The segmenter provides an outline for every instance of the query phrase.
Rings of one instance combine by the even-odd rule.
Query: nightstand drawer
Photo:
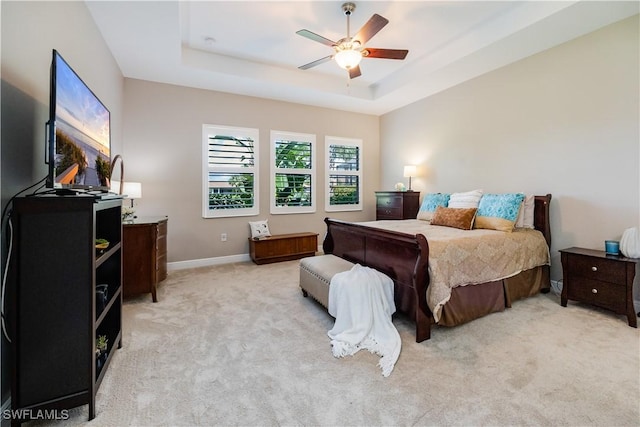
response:
[[[402,208],[397,208],[389,207],[391,208],[381,207],[376,208],[376,215],[377,219],[393,219],[402,218],[403,213]]]
[[[575,278],[568,290],[568,299],[580,301],[602,307],[624,315],[626,308],[626,287],[617,284],[584,278]]]
[[[617,284],[621,286],[626,286],[626,265],[617,261],[608,259],[573,255],[569,255],[568,260],[568,270],[572,275],[590,279],[604,281]]]
[[[401,209],[403,201],[401,196],[390,195],[386,195],[382,196],[378,195],[377,198],[377,208],[396,208]]]
[[[399,220],[412,218],[415,219],[419,208],[419,192],[409,191],[404,192],[396,191],[376,191],[376,220]]]

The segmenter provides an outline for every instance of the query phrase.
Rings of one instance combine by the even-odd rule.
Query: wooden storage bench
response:
[[[261,264],[278,262],[303,258],[304,257],[314,256],[317,249],[317,233],[306,232],[298,233],[274,235],[256,240],[249,238],[251,259],[257,264]]]

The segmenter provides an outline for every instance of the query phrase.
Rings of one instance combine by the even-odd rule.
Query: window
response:
[[[315,135],[275,131],[271,131],[271,213],[275,214],[315,212]]]
[[[259,214],[258,191],[258,145],[259,133],[257,129],[250,129],[211,125],[203,125],[203,217],[208,218],[255,215]]]
[[[325,139],[326,179],[325,211],[343,211],[362,210],[362,141],[358,139],[351,139],[327,136]]]

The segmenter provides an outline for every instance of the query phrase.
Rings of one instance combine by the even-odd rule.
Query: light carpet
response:
[[[334,324],[326,310],[310,298],[303,298],[298,287],[298,260],[262,266],[244,263],[170,272],[169,278],[159,286],[159,303],[152,303],[149,295],[126,301],[123,311],[123,348],[117,351],[97,395],[96,419],[87,424],[87,406],[71,410],[71,419],[47,425],[123,426],[238,425],[255,426],[304,425],[332,426],[417,425],[501,425],[640,426],[640,331],[627,325],[625,317],[574,302],[561,308],[558,295],[546,294],[516,302],[512,308],[454,328],[434,327],[431,340],[415,344],[413,323],[401,316],[393,319],[402,339],[402,351],[391,376],[384,379],[377,364],[378,356],[364,352],[340,360],[333,357],[327,332]]]

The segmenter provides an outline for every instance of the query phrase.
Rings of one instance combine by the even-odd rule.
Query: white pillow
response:
[[[251,230],[251,236],[253,239],[271,236],[268,225],[268,220],[259,221],[249,222]]]
[[[534,229],[534,219],[535,197],[534,195],[527,195],[524,200],[521,206],[515,226],[517,228],[527,228]]]
[[[479,189],[466,192],[455,193],[451,194],[448,205],[449,208],[478,208],[479,203],[481,198],[483,194],[483,190]]]

